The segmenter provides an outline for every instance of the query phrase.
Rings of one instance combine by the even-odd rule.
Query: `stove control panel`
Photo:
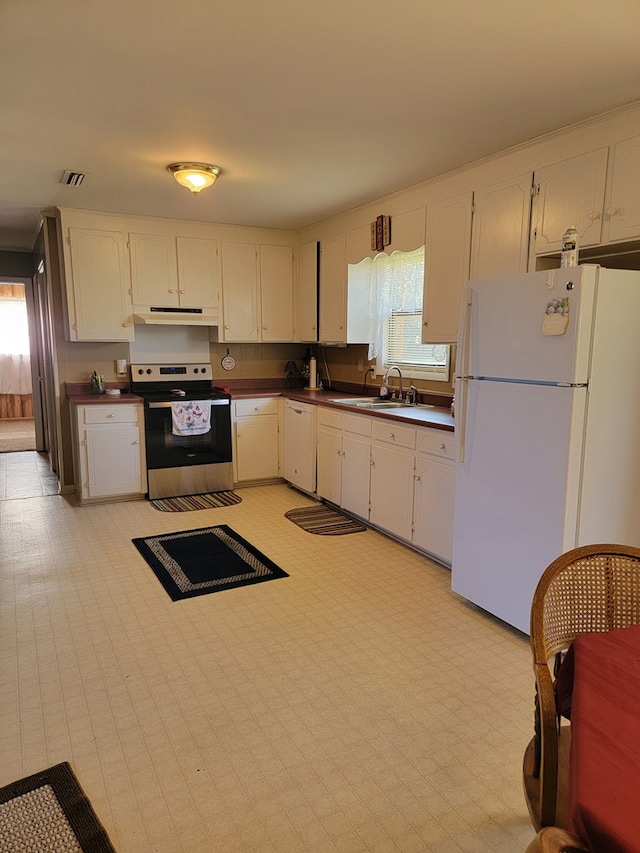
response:
[[[178,380],[212,380],[212,367],[210,363],[194,363],[190,364],[131,364],[131,376],[132,382],[170,382],[174,383]]]

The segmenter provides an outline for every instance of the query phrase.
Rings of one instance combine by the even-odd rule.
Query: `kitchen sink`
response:
[[[331,401],[339,404],[352,406],[365,409],[381,410],[401,408],[408,408],[407,403],[399,401],[393,401],[379,400],[375,398],[358,398],[354,399],[336,399]]]

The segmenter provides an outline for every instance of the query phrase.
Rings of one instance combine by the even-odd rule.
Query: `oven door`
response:
[[[173,434],[172,401],[145,401],[145,430],[147,465],[149,470],[232,462],[231,408],[229,399],[216,399],[206,398],[211,405],[210,430],[201,434]]]

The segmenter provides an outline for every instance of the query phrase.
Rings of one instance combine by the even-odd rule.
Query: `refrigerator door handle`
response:
[[[469,375],[470,347],[473,290],[468,286],[465,290],[465,299],[462,307],[460,329],[459,363],[457,366],[457,373],[459,377],[465,377]]]
[[[458,377],[455,382],[456,408],[456,428],[455,428],[457,448],[457,463],[464,463],[465,447],[465,442],[467,423],[467,407],[468,385],[468,378]]]

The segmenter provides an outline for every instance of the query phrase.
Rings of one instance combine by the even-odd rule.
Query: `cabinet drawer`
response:
[[[372,427],[372,435],[374,440],[389,443],[396,446],[411,449],[415,449],[416,439],[416,430],[411,428],[404,427],[391,422],[375,422]]]
[[[260,398],[240,400],[234,401],[234,413],[236,417],[240,417],[252,415],[265,414],[272,414],[277,415],[278,409],[278,398]]]
[[[431,454],[443,458],[454,459],[455,449],[454,434],[448,431],[430,430],[418,430],[417,437],[417,448],[419,452]]]
[[[318,407],[318,425],[338,429],[342,429],[343,425],[343,416],[342,412],[332,409],[324,407]]]
[[[137,423],[142,410],[142,406],[128,405],[116,405],[112,406],[97,404],[82,407],[80,417],[82,423],[87,424],[118,423]]]
[[[369,437],[371,436],[372,422],[372,417],[366,416],[344,415],[343,424],[345,431],[359,435]]]

